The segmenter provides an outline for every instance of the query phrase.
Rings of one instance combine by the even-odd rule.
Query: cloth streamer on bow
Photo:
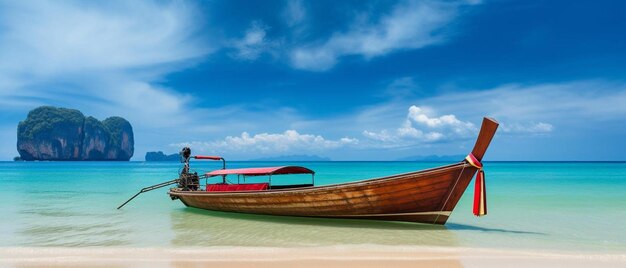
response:
[[[465,158],[469,164],[478,169],[478,172],[476,176],[475,185],[474,195],[473,214],[479,217],[487,214],[487,202],[486,197],[485,176],[482,163],[471,153]]]

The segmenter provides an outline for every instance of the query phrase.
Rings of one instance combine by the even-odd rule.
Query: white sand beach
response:
[[[360,246],[343,246],[300,248],[257,248],[235,247],[181,248],[21,248],[0,248],[0,266],[7,267],[210,267],[330,267],[495,267],[626,267],[626,254],[557,253],[549,253],[537,251],[529,251],[440,247],[411,247],[362,245]]]

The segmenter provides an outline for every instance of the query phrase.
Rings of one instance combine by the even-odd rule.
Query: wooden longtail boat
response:
[[[480,163],[499,125],[494,119],[484,118],[476,143],[470,155],[462,162],[425,170],[354,182],[324,186],[298,185],[276,187],[266,184],[207,184],[204,191],[199,185],[199,176],[185,173],[188,169],[188,160],[180,179],[172,181],[178,183],[179,187],[170,189],[168,193],[172,199],[180,199],[186,206],[210,210],[245,213],[294,216],[336,218],[363,219],[414,222],[433,224],[445,224],[453,210],[475,174],[483,167]],[[314,173],[310,170],[302,167],[285,167],[238,169],[226,170],[224,161],[224,169],[209,172],[201,178],[236,174],[245,176]],[[476,202],[485,202],[483,177],[478,176],[480,179],[475,198]],[[198,156],[190,158],[203,159],[224,160],[220,157]],[[486,208],[478,208],[475,202],[475,214],[479,215],[486,213]]]

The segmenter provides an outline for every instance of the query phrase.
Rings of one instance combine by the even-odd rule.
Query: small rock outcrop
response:
[[[111,117],[101,122],[92,116],[86,117],[79,111],[74,109],[59,108],[48,106],[43,106],[30,111],[25,121],[19,122],[17,136],[17,149],[22,160],[30,161],[34,160],[87,161],[127,161],[134,155],[134,137],[132,127],[128,121],[120,117]]]
[[[159,151],[157,152],[147,152],[145,156],[145,161],[180,161],[180,155],[178,154],[173,154],[167,155],[162,152],[163,151]]]

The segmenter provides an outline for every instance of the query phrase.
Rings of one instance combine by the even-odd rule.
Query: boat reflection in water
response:
[[[174,235],[171,244],[177,246],[234,246],[267,247],[316,246],[366,244],[381,245],[440,246],[455,246],[459,244],[458,239],[455,234],[444,226],[397,222],[375,221],[279,216],[258,215],[212,211],[191,208],[180,208],[170,213]]]
[[[457,253],[427,247],[457,246],[459,242],[455,233],[444,226],[401,222],[355,220],[262,215],[212,211],[193,208],[184,208],[170,211],[173,235],[172,246],[189,248],[185,256],[169,262],[171,267],[196,267],[200,263],[213,266],[226,267],[293,267],[304,266],[311,267],[323,265],[327,267],[411,267],[425,265],[429,267],[463,267]]]

